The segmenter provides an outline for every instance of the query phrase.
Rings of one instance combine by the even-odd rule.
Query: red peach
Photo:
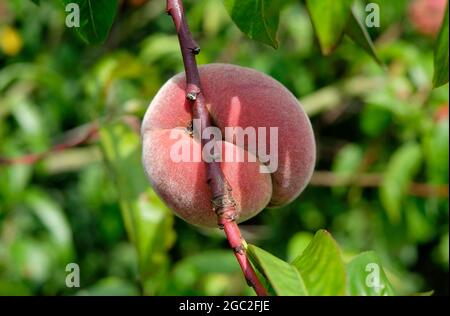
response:
[[[432,36],[436,36],[439,31],[442,22],[444,17],[446,6],[447,0],[414,0],[409,7],[409,18],[411,22],[418,32],[424,35]]]
[[[271,173],[261,173],[260,168],[265,168],[258,151],[244,143],[244,147],[240,148],[235,138],[223,140],[220,145],[225,156],[227,152],[244,153],[250,157],[244,162],[222,162],[221,167],[232,188],[240,221],[250,218],[267,206],[282,206],[296,198],[306,186],[312,174],[315,162],[316,151],[313,133],[310,122],[296,98],[283,86],[271,77],[251,69],[227,64],[210,64],[199,67],[202,88],[213,123],[225,134],[226,127],[253,127],[256,131],[260,127],[267,128],[266,137],[267,151],[273,145],[277,145],[278,168]],[[211,194],[206,182],[206,167],[204,162],[174,162],[170,155],[176,141],[186,142],[191,151],[201,151],[200,144],[185,131],[192,121],[191,107],[185,96],[185,77],[183,72],[171,78],[160,90],[152,101],[144,118],[142,127],[143,147],[143,163],[150,182],[157,193],[175,213],[190,223],[201,226],[214,227],[218,221],[211,207]],[[277,144],[270,144],[269,127],[278,127]],[[171,134],[177,136],[178,140],[170,138]]]

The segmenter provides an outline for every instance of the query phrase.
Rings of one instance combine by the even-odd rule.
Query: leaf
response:
[[[346,27],[351,10],[350,11],[353,0],[342,0],[338,1],[334,0],[307,0],[306,2],[309,13],[323,54],[326,55],[330,54],[337,46],[341,40],[344,31]]]
[[[449,179],[449,124],[448,120],[444,120],[433,125],[431,129],[426,134],[423,140],[424,146],[424,154],[426,162],[427,176],[429,182],[435,184],[444,184],[448,183]]]
[[[135,296],[139,295],[139,290],[135,284],[127,280],[112,276],[100,280],[88,287],[77,292],[77,296]]]
[[[26,192],[25,199],[26,203],[48,231],[53,241],[65,255],[70,256],[72,249],[72,232],[68,221],[61,207],[49,196],[46,193],[39,190],[31,189]]]
[[[208,251],[205,251],[201,253],[189,256],[178,262],[174,269],[174,273],[178,270],[184,270],[188,267],[197,270],[199,274],[208,273],[224,273],[228,274],[231,273],[240,272],[239,265],[236,264],[236,260],[231,252],[227,250],[212,250]]]
[[[176,263],[173,269],[173,276],[169,281],[171,284],[176,289],[179,294],[182,290],[187,291],[192,291],[196,286],[205,276],[213,274],[230,275],[234,273],[238,274],[242,273],[232,253],[227,250],[212,250],[210,251],[205,251],[201,253],[189,256]],[[190,292],[184,293],[182,294],[191,294]]]
[[[434,290],[430,290],[428,291],[415,293],[409,296],[432,296],[434,294]]]
[[[250,38],[269,45],[275,48],[278,48],[277,34],[280,8],[284,5],[283,1],[277,0],[224,0],[224,3],[227,10],[232,19],[239,29]]]
[[[293,261],[292,265],[298,269],[305,283],[307,290],[310,295],[321,295],[328,296],[345,295],[345,287],[346,283],[345,266],[342,260],[340,249],[336,242],[326,230],[319,230],[315,235],[312,241],[300,256]]]
[[[380,260],[374,251],[368,251],[360,254],[351,260],[348,264],[346,268],[348,278],[347,279],[347,294],[354,296],[389,296],[396,295],[384,271]]]
[[[37,5],[40,5],[40,0],[30,0]]]
[[[448,28],[449,20],[448,4],[447,4],[445,16],[443,20],[441,28],[436,41],[434,52],[434,67],[433,86],[438,87],[443,85],[449,81],[449,44],[448,40],[449,36],[449,32]]]
[[[363,151],[358,145],[354,144],[348,144],[343,147],[338,153],[335,158],[333,162],[332,169],[333,173],[341,177],[346,181],[351,180],[351,177],[359,170],[363,157]],[[337,186],[333,188],[333,193],[339,194],[345,192],[345,187],[349,185],[342,186]]]
[[[67,9],[67,5],[72,3],[78,5],[80,14],[80,26],[75,28],[80,37],[87,43],[102,43],[107,37],[117,12],[118,6],[118,0],[63,0]],[[72,12],[68,10],[67,15],[72,14]]]
[[[0,280],[0,296],[29,296],[33,295],[32,291],[24,284],[16,281],[8,280],[4,279],[6,280]]]
[[[298,270],[288,263],[253,245],[248,245],[248,249],[247,249],[250,261],[255,266],[259,273],[265,277],[273,289],[276,295],[285,296],[303,296],[308,295],[304,282]]]
[[[354,7],[352,7],[350,16],[347,24],[345,30],[345,34],[349,36],[354,42],[362,48],[381,66],[383,65],[377,54],[373,43],[367,30],[357,14]]]
[[[291,261],[298,257],[305,250],[312,240],[314,235],[312,233],[308,232],[298,232],[290,238],[287,248],[287,256],[289,261]]]
[[[141,149],[139,136],[127,126],[122,123],[104,123],[100,131],[101,145],[107,162],[115,181],[119,195],[120,205],[126,229],[130,239],[137,249],[141,276],[144,282],[150,279],[154,282],[146,282],[152,286],[146,289],[153,293],[158,285],[154,280],[162,270],[167,260],[166,253],[173,243],[175,236],[172,228],[173,222],[173,217],[171,213],[159,199],[154,192],[150,190],[141,162]]]
[[[400,220],[401,214],[401,208],[403,199],[408,189],[410,183],[418,171],[422,161],[422,155],[420,145],[413,143],[402,145],[392,156],[385,172],[383,181],[380,188],[380,196],[381,202],[386,210],[388,218],[392,223],[396,223]]]

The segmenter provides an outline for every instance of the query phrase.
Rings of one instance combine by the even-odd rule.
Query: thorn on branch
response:
[[[233,250],[234,252],[239,254],[243,254],[245,250],[243,245],[241,244],[238,246],[233,248]]]
[[[188,94],[187,92],[186,98],[191,101],[196,101],[197,97],[197,93],[195,92],[189,92]]]

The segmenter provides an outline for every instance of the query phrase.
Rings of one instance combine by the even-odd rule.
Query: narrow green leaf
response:
[[[253,245],[248,245],[247,249],[250,261],[255,266],[259,273],[265,277],[275,292],[276,295],[285,296],[303,296],[308,295],[304,282],[298,270],[288,263]]]
[[[432,296],[434,294],[434,290],[430,290],[430,291],[421,292],[415,293],[409,296]]]
[[[232,19],[239,29],[250,38],[269,45],[275,48],[278,48],[277,33],[279,18],[279,13],[285,1],[277,0],[224,0],[224,3],[227,10]]]
[[[349,36],[353,41],[367,52],[378,64],[382,66],[383,64],[379,58],[377,54],[373,43],[367,30],[355,11],[355,8],[353,7],[345,29],[345,34]]]
[[[165,254],[172,244],[175,237],[172,227],[173,223],[173,217],[171,213],[158,198],[154,192],[150,190],[141,162],[141,149],[139,136],[127,126],[122,123],[104,123],[100,131],[101,146],[108,165],[113,176],[119,193],[120,205],[126,228],[129,237],[137,249],[141,276],[144,281],[160,272],[166,261]],[[154,283],[151,291],[155,290]]]
[[[425,161],[427,170],[426,170],[428,181],[434,184],[444,184],[448,183],[449,179],[449,124],[448,120],[443,120],[433,125],[426,133],[423,139]]]
[[[118,0],[63,0],[66,6],[71,3],[78,5],[80,14],[80,27],[74,27],[82,39],[87,43],[102,43],[107,37],[117,12],[118,4]],[[70,11],[65,13],[68,15],[74,13]]]
[[[439,34],[436,41],[434,52],[434,69],[433,86],[438,87],[443,85],[449,81],[449,41],[448,43],[449,35],[448,25],[449,23],[449,14],[448,5],[447,3],[446,13],[444,18],[442,24]]]
[[[384,271],[380,260],[374,251],[368,251],[360,254],[351,260],[346,267],[347,275],[347,294],[353,296],[389,296],[396,295]]]
[[[333,162],[332,169],[333,173],[341,177],[346,181],[350,180],[353,175],[357,172],[360,167],[363,157],[363,150],[358,145],[354,144],[348,144],[343,147],[338,153],[335,158]],[[336,186],[332,189],[334,193],[338,194],[342,194],[346,191],[347,183],[343,186]]]
[[[386,210],[388,218],[392,223],[396,223],[400,220],[402,203],[410,183],[418,171],[422,161],[422,154],[420,145],[415,143],[411,143],[402,146],[394,153],[389,162],[380,189],[380,196],[381,202]]]
[[[36,216],[46,228],[50,234],[52,239],[56,245],[62,249],[67,255],[71,254],[73,245],[72,242],[72,234],[69,223],[61,207],[49,196],[44,192],[39,190],[31,189],[25,194],[25,202],[30,208]]]
[[[341,40],[342,36],[347,24],[350,14],[353,0],[323,0],[319,1],[315,0],[306,0],[307,7],[323,54],[326,55],[330,54],[337,46]]]
[[[336,242],[328,232],[324,230],[319,230],[315,235],[312,241],[302,254],[293,261],[292,265],[298,269],[304,280],[307,290],[310,295],[322,295],[327,296],[345,295],[346,278],[345,273],[345,266],[342,260],[340,249]]]
[[[131,282],[128,280],[123,279],[113,276],[101,279],[89,287],[83,288],[75,294],[82,296],[139,296],[139,291],[135,283]]]

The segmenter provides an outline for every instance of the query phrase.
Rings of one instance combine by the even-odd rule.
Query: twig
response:
[[[268,294],[260,282],[246,255],[245,242],[236,223],[237,215],[235,207],[235,202],[232,195],[232,189],[222,173],[219,162],[212,160],[212,162],[206,163],[207,173],[207,181],[212,193],[212,208],[217,213],[219,227],[223,229],[230,245],[233,250],[243,272],[248,284],[253,287],[257,295],[264,296]],[[200,78],[196,62],[195,55],[200,52],[200,48],[194,40],[186,22],[182,0],[167,0],[167,4],[166,11],[172,18],[176,28],[180,45],[186,76],[186,98],[191,102],[193,110],[193,118],[200,120],[201,124],[200,131],[193,137],[199,137],[202,133],[203,129],[211,126],[211,122],[210,117],[205,105],[205,100],[201,90]],[[204,139],[200,136],[202,147],[214,140]],[[211,156],[214,157],[214,151]]]
[[[310,181],[310,185],[331,187],[342,186],[354,186],[370,188],[371,187],[379,187],[383,180],[383,175],[375,173],[365,173],[348,176],[338,174],[328,171],[315,171]],[[434,197],[449,198],[449,185],[433,185],[425,183],[418,183],[414,182],[409,184],[408,194],[420,197]]]
[[[64,150],[82,145],[94,139],[98,136],[99,126],[98,120],[97,120],[75,128],[67,132],[63,136],[63,141],[58,143],[45,152],[28,154],[18,157],[12,157],[14,158],[0,156],[0,166],[5,165],[15,165],[20,164],[29,165],[34,164],[54,153],[64,151]],[[140,123],[136,116],[124,115],[120,119],[138,133],[140,129]]]
[[[69,148],[75,147],[85,143],[94,138],[98,130],[98,126],[97,122],[93,122],[79,127],[67,133],[64,141],[55,145],[47,151],[40,153],[33,153],[25,155],[19,157],[9,158],[0,156],[0,165],[12,165],[21,164],[30,165],[35,163],[45,158],[51,154],[57,152],[65,150]]]

